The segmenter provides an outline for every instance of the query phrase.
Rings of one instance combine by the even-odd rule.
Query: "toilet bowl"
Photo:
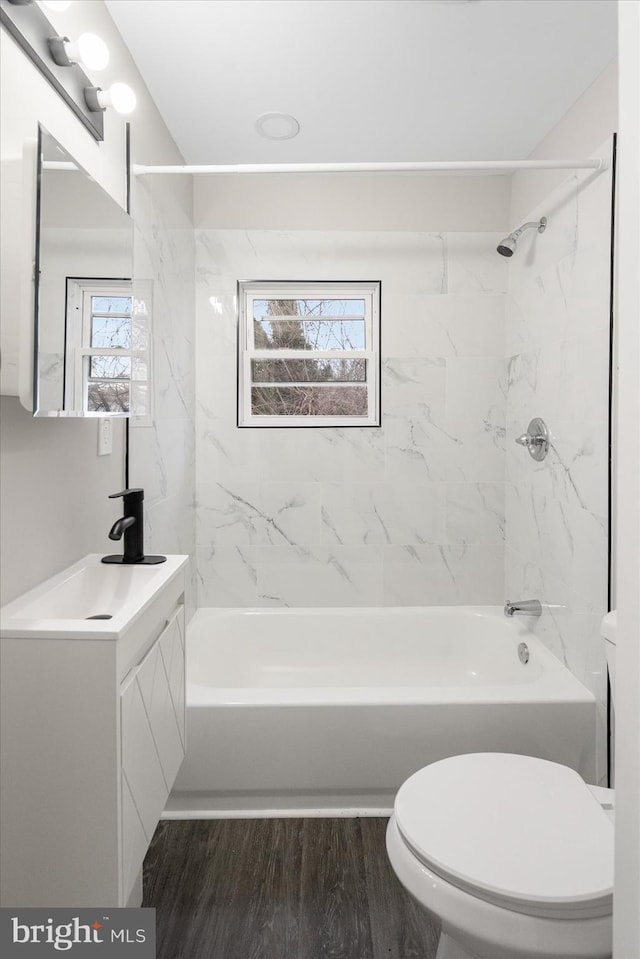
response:
[[[569,767],[527,756],[497,753],[485,753],[457,756],[437,762],[413,774],[399,790],[387,831],[387,850],[394,872],[413,897],[441,921],[443,931],[436,959],[604,959],[611,955],[611,925],[613,874],[613,823],[588,785]]]

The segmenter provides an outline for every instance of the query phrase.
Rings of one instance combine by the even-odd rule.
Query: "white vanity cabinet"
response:
[[[185,708],[184,609],[181,605],[174,613],[158,638],[139,664],[128,675],[121,687],[120,694],[122,801],[122,864],[124,893],[133,889],[141,868],[143,859],[185,754]]]
[[[129,604],[127,616],[113,615],[112,621],[31,620],[31,627],[20,630],[20,620],[5,606],[2,632],[0,865],[2,906],[119,906],[140,904],[142,862],[185,753],[185,645],[184,578],[187,557],[171,557],[147,576],[141,569],[128,575],[142,608]],[[105,577],[117,578],[121,568]],[[123,594],[117,585],[113,595]]]

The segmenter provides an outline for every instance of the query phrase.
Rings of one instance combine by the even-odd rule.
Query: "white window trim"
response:
[[[151,280],[141,280],[136,278],[132,282],[133,291],[132,318],[132,325],[146,326],[147,346],[146,350],[132,351],[132,356],[137,356],[146,362],[147,378],[146,408],[140,407],[129,412],[130,425],[134,427],[150,427],[154,425],[153,415],[154,405],[154,399],[152,385],[154,381],[153,366],[152,331],[151,327],[153,314],[153,284]]]
[[[245,427],[380,427],[380,317],[381,283],[377,281],[271,281],[239,281],[238,289],[238,427]],[[367,365],[367,388],[368,410],[365,417],[352,417],[344,415],[326,416],[252,415],[251,410],[251,376],[251,361],[258,359],[295,359],[345,358],[365,360]],[[254,344],[253,301],[267,299],[326,299],[342,297],[365,299],[365,350],[257,350]],[[332,388],[353,386],[353,383],[331,383]],[[297,383],[279,383],[278,386],[301,386]]]

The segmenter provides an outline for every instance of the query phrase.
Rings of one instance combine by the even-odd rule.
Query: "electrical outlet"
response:
[[[108,455],[112,453],[112,420],[108,418],[100,418],[98,421],[98,456]]]

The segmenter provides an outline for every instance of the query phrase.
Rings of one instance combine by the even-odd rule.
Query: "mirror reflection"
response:
[[[34,413],[40,416],[94,416],[146,414],[149,341],[146,309],[134,299],[132,288],[132,221],[128,214],[84,171],[50,134],[40,127],[35,315],[35,354]]]

